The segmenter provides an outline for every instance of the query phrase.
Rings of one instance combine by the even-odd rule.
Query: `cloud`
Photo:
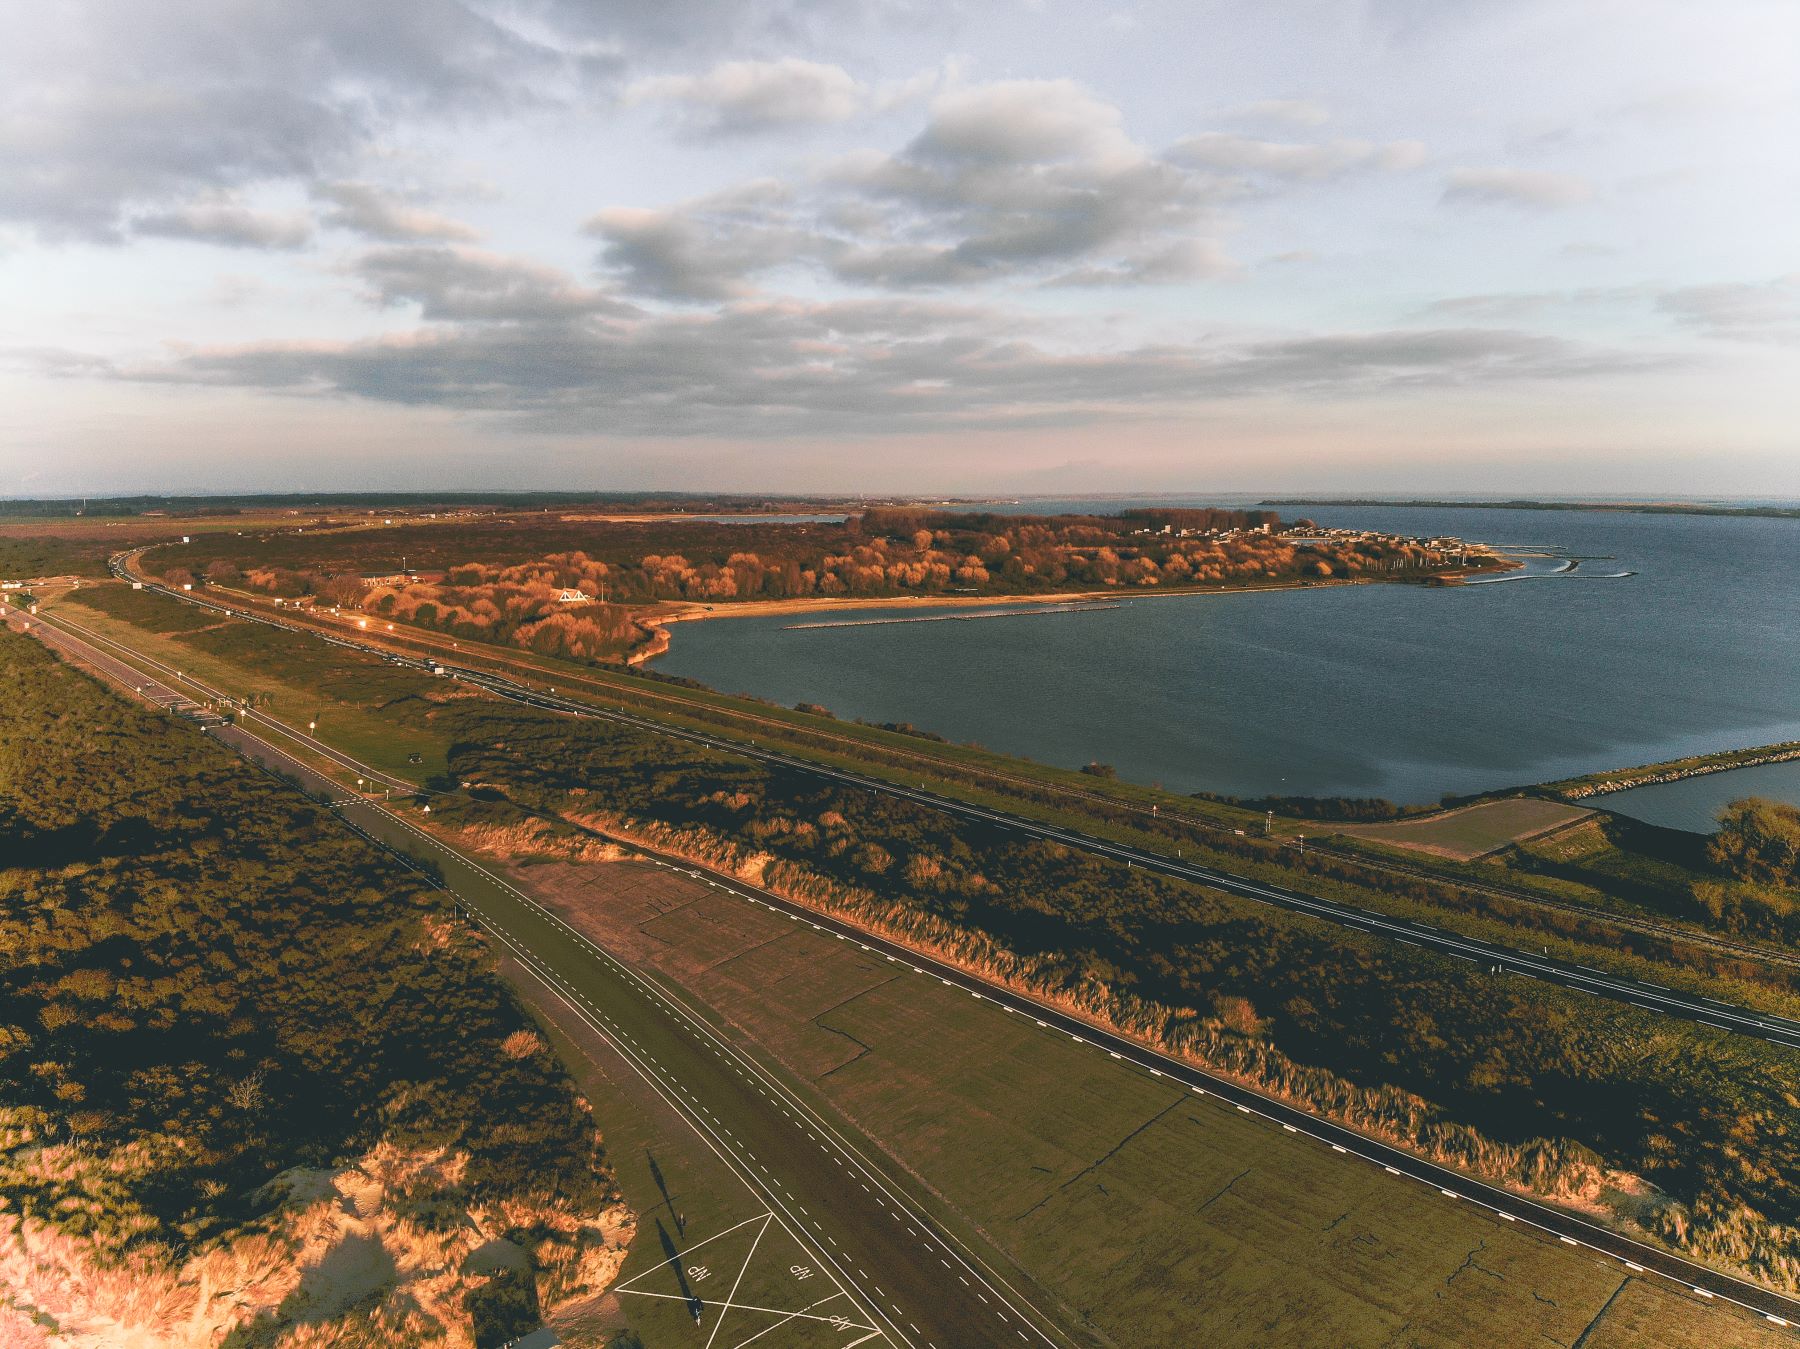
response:
[[[198,195],[266,182],[327,177],[376,145],[396,125],[414,116],[476,118],[544,101],[608,78],[618,59],[560,41],[540,24],[533,36],[459,0],[322,0],[292,5],[203,0],[173,6],[157,0],[67,0],[35,22],[13,24],[0,73],[0,219],[25,224],[47,238],[119,241],[130,216],[167,214]]]
[[[479,232],[470,226],[446,216],[411,205],[367,182],[339,181],[312,185],[312,196],[330,205],[321,219],[325,225],[362,234],[371,238],[395,242],[420,240],[469,241],[479,237]]]
[[[254,210],[228,198],[198,201],[133,217],[126,226],[131,234],[262,250],[290,250],[305,246],[312,239],[312,223],[305,215]]]
[[[1167,153],[1170,160],[1216,170],[1302,179],[1320,179],[1360,169],[1394,172],[1418,168],[1426,159],[1425,147],[1418,141],[1406,140],[1383,143],[1342,139],[1319,143],[1290,143],[1274,142],[1225,133],[1202,133],[1176,142]]]
[[[598,212],[584,224],[583,231],[603,241],[599,262],[627,289],[647,296],[676,301],[718,301],[740,297],[750,292],[749,276],[812,255],[822,241],[792,217],[790,190],[772,180],[760,180],[668,209],[610,208]]]
[[[1162,249],[1143,254],[1123,264],[1078,267],[1047,279],[1043,284],[1050,286],[1135,286],[1173,284],[1234,274],[1241,269],[1217,241],[1206,239],[1177,240]]]
[[[1218,133],[1190,137],[1159,155],[1131,138],[1120,109],[1069,80],[1014,80],[947,88],[932,98],[920,131],[895,151],[869,149],[847,154],[792,185],[762,183],[657,209],[607,208],[585,226],[604,242],[599,262],[626,289],[655,298],[713,302],[751,296],[760,275],[788,266],[804,267],[841,284],[898,291],[1010,282],[1056,286],[1132,286],[1181,283],[1229,273],[1235,266],[1220,241],[1225,205],[1290,183],[1356,172],[1396,171],[1416,166],[1425,152],[1415,141],[1289,144]]]
[[[867,220],[867,226],[842,239],[829,264],[839,280],[893,287],[943,286],[1022,276],[1065,275],[1084,285],[1110,276],[1127,283],[1175,275],[1179,258],[1197,259],[1218,247],[1205,237],[1211,206],[1233,194],[1230,186],[1152,155],[1127,135],[1120,111],[1069,81],[1010,81],[951,91],[933,100],[925,128],[898,153],[850,157],[836,166],[832,184],[853,199],[840,218]]]
[[[1682,287],[1664,292],[1657,300],[1657,308],[1679,324],[1712,338],[1789,345],[1800,343],[1800,273],[1792,273],[1764,283],[1723,283]]]
[[[626,89],[627,103],[664,102],[676,105],[680,127],[690,134],[710,136],[738,135],[844,121],[859,112],[866,95],[854,79],[840,67],[791,57],[776,61],[728,61],[701,75],[666,75],[639,80]]]
[[[1251,396],[1349,400],[1395,390],[1513,384],[1643,372],[1667,362],[1514,330],[1446,329],[1293,336],[1235,343],[1212,341],[1077,352],[1060,329],[1012,312],[937,302],[886,299],[848,302],[746,302],[706,313],[595,313],[535,322],[451,324],[367,340],[271,342],[188,351],[156,363],[113,365],[65,352],[13,353],[46,373],[356,399],[490,415],[515,428],[625,436],[887,434],[914,431],[1071,424],[1197,407]]]
[[[604,292],[584,287],[559,269],[476,249],[452,246],[415,246],[371,250],[355,260],[352,270],[366,285],[370,299],[384,306],[417,304],[422,318],[433,321],[554,323],[592,314],[627,315],[637,311]]]
[[[1431,302],[1417,311],[1419,317],[1485,321],[1511,321],[1558,309],[1594,309],[1628,307],[1639,312],[1655,295],[1654,288],[1644,283],[1530,292],[1496,292],[1445,297]]]
[[[1537,209],[1562,208],[1586,201],[1593,196],[1593,187],[1587,180],[1573,175],[1508,168],[1456,168],[1449,174],[1443,194],[1443,201],[1509,205]]]
[[[1298,127],[1312,127],[1322,125],[1330,120],[1330,112],[1322,103],[1305,99],[1275,99],[1253,102],[1231,110],[1227,115],[1232,121],[1275,123]]]
[[[1005,167],[1028,163],[1133,161],[1142,154],[1124,133],[1122,112],[1068,80],[1013,80],[975,86],[943,94],[933,103],[929,124],[909,149],[911,160],[955,165],[984,164]]]

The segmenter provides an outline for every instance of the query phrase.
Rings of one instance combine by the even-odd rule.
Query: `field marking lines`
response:
[[[606,1041],[671,1108],[676,1112],[739,1180],[780,1222],[794,1242],[823,1266],[834,1284],[855,1304],[861,1305],[874,1323],[894,1325],[831,1254],[805,1236],[801,1222],[787,1213],[784,1201],[769,1187],[759,1182],[753,1169],[690,1106],[676,1097],[655,1074],[643,1067],[635,1047],[627,1051],[624,1043],[581,1006],[581,995],[569,989],[576,1002],[558,986],[563,982],[552,970],[539,970],[536,956],[502,932],[502,940],[524,968],[553,996]],[[458,899],[487,926],[486,917],[459,894]],[[895,1327],[893,1337],[910,1346],[913,1342]],[[851,1295],[848,1286],[856,1286],[861,1297]],[[888,1334],[877,1329],[876,1335]]]
[[[765,1219],[762,1226],[758,1231],[747,1255],[739,1270],[725,1301],[724,1307],[729,1308],[736,1298],[736,1294],[762,1240],[767,1231],[770,1219]],[[726,1317],[722,1308],[703,1349],[712,1349],[712,1346],[724,1324]]]
[[[510,894],[663,1006],[664,1010],[710,1042],[757,1079],[806,1116],[824,1137],[815,1140],[842,1167],[845,1159],[891,1201],[942,1241],[959,1263],[1049,1346],[1057,1344],[1012,1299],[1024,1304],[1040,1320],[1062,1335],[1060,1328],[1032,1304],[958,1236],[928,1215],[904,1194],[835,1125],[732,1041],[722,1036],[667,985],[626,964],[509,881],[448,846],[379,802],[363,801],[365,805]],[[727,885],[727,892],[777,912],[783,911]],[[692,877],[693,871],[657,858],[656,865]]]

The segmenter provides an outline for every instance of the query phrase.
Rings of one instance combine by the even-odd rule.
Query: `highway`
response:
[[[675,726],[647,716],[549,692],[491,672],[396,654],[377,645],[328,634],[148,583],[174,597],[238,617],[279,627],[402,665],[443,674],[521,704],[570,715],[598,718],[926,806],[947,814],[1074,847],[1172,877],[1206,885],[1246,899],[1297,912],[1484,968],[1496,974],[1537,979],[1579,992],[1791,1048],[1800,1048],[1800,1020],[1746,1008],[1554,958],[1547,953],[1498,945],[1414,920],[1399,919],[1365,908],[1246,877],[895,782],[826,765],[750,743]],[[114,574],[130,578],[128,553],[113,559]]]
[[[445,888],[564,1013],[601,1037],[645,1088],[683,1120],[747,1190],[772,1228],[778,1227],[857,1309],[833,1347],[886,1344],[909,1349],[953,1349],[966,1345],[1064,1349],[1096,1343],[1089,1336],[1075,1338],[1038,1307],[1045,1295],[1024,1292],[1025,1279],[999,1256],[941,1219],[938,1205],[898,1178],[880,1151],[804,1086],[719,1031],[671,986],[619,961],[509,882],[383,804],[320,773],[301,755],[317,752],[375,785],[399,781],[283,728],[251,723],[205,725],[202,732],[326,800],[343,823]],[[14,608],[4,619],[16,631],[23,629],[154,706],[166,708],[189,694],[220,695],[154,660],[95,635],[92,641],[61,621],[21,615]],[[815,1338],[836,1328],[810,1326]]]
[[[1528,1225],[1556,1241],[1603,1254],[1635,1273],[1657,1275],[1695,1296],[1732,1303],[1781,1326],[1800,1323],[1800,1301],[1644,1244],[1572,1214],[1464,1175],[1209,1073],[977,975],[691,862],[633,845],[636,851],[703,880],[720,892],[809,924],[1030,1019],[1048,1033],[1066,1035],[1142,1071],[1183,1084],[1197,1095],[1215,1095],[1235,1108],[1400,1179],[1429,1186],[1447,1202],[1473,1202],[1507,1221]],[[669,988],[622,964],[510,884],[377,802],[350,795],[275,743],[278,737],[324,751],[341,768],[375,782],[401,782],[283,728],[242,723],[209,732],[269,767],[276,767],[336,801],[340,818],[390,851],[433,865],[465,906],[523,966],[574,1013],[601,1031],[624,1056],[631,1047],[630,1035],[651,1035],[661,1020],[687,1027],[706,1049],[720,1037]],[[38,634],[129,687],[176,673],[157,661],[56,616],[52,626],[34,618]],[[668,1099],[692,1113],[687,1101],[702,1101],[706,1118],[729,1103],[728,1117],[742,1134],[740,1110],[757,1119],[758,1101],[730,1079],[713,1074],[692,1081],[685,1066]],[[657,1040],[662,1053],[632,1066],[655,1077],[664,1061],[684,1064],[695,1055],[670,1041],[663,1026]],[[962,803],[904,791],[903,796],[1010,827],[1011,820]],[[1038,835],[1136,858],[1135,851],[1022,822]],[[621,716],[560,706],[565,701],[514,688],[504,695],[580,716]],[[860,1166],[898,1201],[903,1191],[867,1158],[872,1149],[854,1148]],[[794,1143],[770,1118],[764,1156],[790,1156]],[[908,1225],[934,1234],[947,1252],[955,1239],[936,1229],[915,1202]],[[1039,1313],[1033,1343],[1067,1344],[1065,1335]],[[893,1285],[904,1281],[892,1268],[917,1253],[884,1251],[879,1264]],[[806,1110],[789,1118],[821,1119],[820,1111],[782,1083],[783,1096]],[[733,1045],[730,1054],[760,1080],[779,1080]],[[944,1345],[984,1343],[965,1334],[945,1339],[894,1342]],[[620,1009],[615,999],[619,988],[638,993],[637,1005]],[[1012,1292],[1020,1332],[1031,1306]],[[787,1190],[811,1174],[803,1165],[783,1183]],[[1173,873],[1204,880],[1206,869],[1181,867]],[[679,737],[713,744],[707,736],[663,728]],[[160,688],[144,695],[163,704],[174,690]],[[478,672],[451,671],[473,683],[490,678]],[[796,762],[798,766],[854,781],[856,777]],[[569,972],[570,947],[587,963]],[[755,1182],[759,1162],[751,1161],[747,1183]],[[717,748],[737,751],[732,742],[717,742]],[[596,996],[608,997],[603,1009],[594,1003]],[[820,1204],[842,1204],[841,1194]],[[988,1265],[970,1260],[991,1278]]]

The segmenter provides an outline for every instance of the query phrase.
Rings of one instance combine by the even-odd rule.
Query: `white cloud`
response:
[[[708,314],[601,314],[543,321],[453,324],[359,341],[273,341],[195,350],[161,362],[120,365],[65,351],[14,351],[13,360],[57,376],[254,389],[488,414],[517,429],[641,437],[865,435],[1043,425],[1066,426],[1268,396],[1310,400],[1357,399],[1394,390],[1517,384],[1638,374],[1667,368],[1669,362],[1527,333],[1478,329],[1359,332],[1072,351],[1056,328],[1009,311],[918,301],[804,302],[785,300],[729,305]]]
[[[479,237],[479,232],[467,224],[408,203],[369,183],[352,180],[315,184],[312,189],[313,197],[329,204],[322,219],[324,224],[386,241],[470,241]]]
[[[627,87],[627,102],[664,102],[677,105],[680,123],[690,134],[738,135],[844,121],[860,111],[867,96],[852,77],[839,67],[791,57],[775,61],[729,61],[701,75],[666,75],[642,79]]]
[[[460,322],[524,322],[553,323],[593,314],[625,315],[637,312],[606,292],[582,286],[560,269],[483,250],[457,246],[428,245],[376,249],[357,257],[350,269],[366,284],[371,300],[384,306],[416,304],[426,320]]]
[[[1592,184],[1583,178],[1567,174],[1509,168],[1464,168],[1453,169],[1448,177],[1443,195],[1444,201],[1508,205],[1538,209],[1550,209],[1571,206],[1589,200],[1593,195]]]
[[[1330,110],[1322,103],[1307,99],[1270,99],[1249,103],[1232,110],[1228,115],[1234,121],[1275,123],[1298,127],[1316,127],[1330,121]]]
[[[1216,170],[1315,180],[1360,169],[1394,172],[1415,169],[1425,162],[1426,151],[1421,141],[1407,140],[1379,144],[1361,140],[1338,139],[1319,143],[1282,143],[1217,132],[1186,137],[1172,145],[1167,155],[1176,161]]]
[[[1124,132],[1122,112],[1070,80],[1014,80],[974,86],[945,93],[933,102],[928,126],[910,148],[910,158],[962,164],[995,164],[1080,162],[1096,164],[1140,159],[1143,155]]]
[[[1800,273],[1793,273],[1762,283],[1722,283],[1688,286],[1668,290],[1658,297],[1657,308],[1682,325],[1709,337],[1786,345],[1800,344]]]
[[[374,146],[395,121],[410,117],[486,116],[540,101],[547,92],[607,77],[614,61],[532,38],[457,0],[386,0],[382,3],[241,4],[236,0],[200,0],[173,6],[158,0],[68,0],[34,23],[11,23],[0,69],[0,217],[27,224],[45,238],[119,241],[127,216],[170,213],[199,194],[331,174]]]
[[[137,216],[128,221],[128,231],[135,236],[166,238],[261,250],[289,250],[304,247],[312,238],[312,223],[304,214],[255,210],[227,197],[195,201]]]
[[[585,232],[604,241],[599,259],[627,289],[646,295],[675,301],[719,301],[748,295],[753,274],[817,254],[823,240],[793,219],[791,192],[774,180],[760,180],[667,209],[614,207],[599,211],[582,226]]]

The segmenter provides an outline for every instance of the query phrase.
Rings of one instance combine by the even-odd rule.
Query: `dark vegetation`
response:
[[[69,538],[34,531],[27,534],[7,530],[0,533],[0,579],[25,579],[65,575],[97,578],[106,575],[106,558],[120,546],[112,540]]]
[[[1201,791],[1192,794],[1195,799],[1209,800],[1253,811],[1272,811],[1287,817],[1322,821],[1371,822],[1390,820],[1441,808],[1437,806],[1405,807],[1384,798],[1277,796],[1246,798]]]
[[[1777,1248],[1750,1234],[1800,1215],[1800,1064],[1775,1047],[1709,1032],[1398,948],[1081,853],[952,819],[924,808],[619,728],[470,704],[452,714],[459,741],[451,755],[451,775],[496,787],[530,810],[580,812],[689,831],[771,859],[771,873],[848,904],[861,892],[891,910],[918,914],[1026,957],[1068,990],[1092,989],[1173,1010],[1159,1034],[1196,1015],[1221,1018],[1300,1064],[1317,1065],[1375,1092],[1410,1092],[1433,1104],[1426,1120],[1407,1124],[1430,1131],[1433,1119],[1469,1126],[1504,1147],[1529,1148],[1537,1138],[1570,1138],[1606,1163],[1645,1175],[1690,1206],[1691,1240],[1716,1253],[1766,1262]]]
[[[1208,1018],[1229,1018],[1248,1054],[1263,1046],[1381,1093],[1411,1092],[1432,1103],[1424,1117],[1397,1106],[1391,1125],[1400,1136],[1437,1138],[1439,1125],[1467,1125],[1499,1140],[1569,1137],[1614,1164],[1640,1169],[1694,1205],[1689,1245],[1742,1260],[1767,1220],[1793,1219],[1800,1080],[1780,1051],[1453,964],[1094,859],[965,826],[925,809],[843,790],[642,734],[471,699],[436,706],[405,696],[430,681],[298,636],[230,623],[255,635],[242,655],[295,680],[322,681],[387,702],[401,727],[455,742],[445,783],[471,781],[484,796],[551,813],[582,811],[684,832],[683,839],[769,855],[773,874],[831,902],[856,903],[855,894],[958,933],[975,950],[989,937],[1030,958],[1070,997],[1101,989],[1131,1001],[1168,1005],[1141,1028],[1176,1039]],[[1508,924],[1526,943],[1543,934],[1661,982],[1698,981],[1741,1001],[1757,987],[1793,997],[1793,978],[1759,962],[1712,956],[1597,919],[1540,910],[1444,880],[1376,871],[1358,862],[1164,818],[1152,820],[1096,791],[1080,808],[1092,818],[1245,874],[1441,921],[1446,912],[1476,923]],[[1620,852],[1637,859],[1617,881],[1639,886],[1653,908],[1691,903],[1688,888],[1707,864],[1691,835],[1610,838],[1599,825],[1568,864],[1590,881]],[[1014,774],[1008,794],[1067,810],[1067,795]],[[686,703],[696,724],[744,729],[711,697]],[[782,734],[795,748],[844,750],[811,742],[831,725],[797,723]],[[118,591],[108,601],[178,613],[183,607],[157,595]],[[882,764],[894,750],[873,739],[857,755]],[[434,817],[455,820],[458,797],[434,807]],[[1688,849],[1645,860],[1658,841]],[[181,637],[186,642],[217,640],[212,630]]]
[[[529,1270],[510,1266],[496,1270],[486,1282],[470,1290],[465,1299],[465,1308],[469,1314],[476,1349],[499,1349],[535,1329],[541,1322],[536,1284]]]
[[[1780,868],[1783,828],[1795,830],[1794,808],[1753,799],[1733,803],[1724,814],[1719,832],[1709,837],[1655,826],[1623,816],[1601,816],[1558,836],[1515,846],[1500,858],[1514,872],[1572,882],[1645,910],[1688,921],[1731,935],[1800,945],[1800,875]]]
[[[1754,885],[1791,888],[1800,882],[1800,807],[1754,797],[1734,800],[1721,815],[1719,826],[1707,845],[1708,860],[1740,881]]]
[[[206,496],[139,496],[0,500],[0,519],[55,519],[175,516],[186,518],[278,510],[341,511],[359,507],[422,511],[443,507],[464,508],[484,506],[508,510],[583,507],[596,510],[741,512],[810,511],[828,508],[831,503],[817,499],[728,494],[695,494],[675,492],[628,492],[606,493],[537,491],[516,493],[451,492],[294,493]]]
[[[530,1025],[447,900],[301,796],[187,729],[115,698],[26,640],[0,638],[0,1002],[0,1204],[117,1250],[152,1242],[184,1250],[254,1217],[260,1187],[290,1166],[332,1166],[384,1138],[403,1146],[452,1147],[472,1157],[463,1182],[471,1199],[532,1195],[590,1201],[604,1198],[607,1184],[592,1120],[548,1056],[509,1057],[499,1042]]]
[[[1368,575],[1431,579],[1459,561],[1446,551],[1395,537],[1298,542],[1277,532],[1273,513],[1206,509],[1129,511],[1119,516],[1013,516],[874,507],[838,523],[619,522],[571,514],[460,519],[448,522],[279,529],[258,534],[197,536],[194,543],[154,549],[152,565],[173,588],[205,581],[341,608],[442,631],[460,639],[490,641],[588,662],[616,661],[651,635],[630,608],[667,601],[716,602],[810,598],[1049,593],[1065,590],[1194,585],[1224,586]]]

